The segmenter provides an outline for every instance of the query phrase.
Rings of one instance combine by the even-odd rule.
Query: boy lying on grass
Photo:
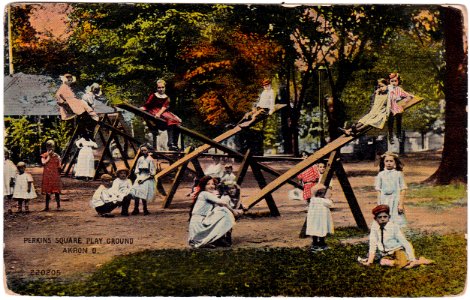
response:
[[[359,262],[366,266],[370,265],[375,261],[379,262],[381,266],[386,266],[409,269],[419,265],[431,264],[435,262],[423,257],[416,259],[413,247],[408,241],[401,231],[399,226],[389,221],[390,217],[390,209],[388,205],[379,205],[372,210],[374,218],[369,238],[369,253],[367,259],[358,258]]]

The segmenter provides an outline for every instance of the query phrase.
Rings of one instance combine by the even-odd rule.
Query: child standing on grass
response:
[[[327,187],[323,183],[318,183],[311,188],[311,194],[313,195],[310,200],[307,217],[306,235],[312,236],[312,240],[311,251],[314,252],[326,250],[329,248],[325,241],[326,234],[333,234],[334,232],[333,222],[330,209],[333,205],[331,198],[331,193]]]
[[[406,221],[404,217],[404,202],[405,192],[407,188],[402,171],[403,169],[403,165],[396,154],[391,152],[387,152],[381,156],[380,165],[380,171],[375,180],[375,188],[378,192],[378,205],[384,204],[390,206],[390,214],[391,218],[390,221],[402,227],[406,225]]]
[[[34,186],[33,178],[32,178],[31,174],[25,172],[26,166],[25,162],[19,162],[17,165],[18,172],[15,176],[14,181],[14,185],[13,200],[16,200],[18,204],[18,208],[17,212],[23,212],[23,202],[24,204],[24,210],[27,214],[29,211],[29,200],[37,197]]]
[[[4,199],[6,207],[8,207],[8,213],[11,214],[12,212],[12,206],[11,202],[13,193],[13,182],[15,177],[18,172],[16,165],[10,160],[10,154],[9,150],[5,149],[4,152],[4,166],[3,170],[4,180]]]
[[[147,207],[147,202],[154,201],[156,194],[156,183],[154,177],[156,174],[156,166],[153,158],[149,155],[149,151],[147,147],[141,146],[141,152],[142,156],[138,159],[136,164],[135,171],[136,178],[134,183],[131,189],[130,193],[135,200],[135,205],[133,210],[132,215],[136,215],[140,213],[139,208],[139,201],[142,200],[144,216],[150,214]]]
[[[54,194],[57,206],[57,210],[60,210],[60,204],[61,180],[60,176],[61,162],[60,156],[54,152],[55,148],[55,144],[53,140],[48,140],[46,143],[46,152],[41,155],[41,161],[44,167],[43,171],[42,184],[42,194],[46,195],[45,203],[45,207],[44,211],[49,211],[49,203],[51,198],[51,194]]]

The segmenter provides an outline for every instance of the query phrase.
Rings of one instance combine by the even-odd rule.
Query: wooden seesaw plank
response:
[[[330,153],[341,148],[341,147],[363,135],[370,130],[374,128],[369,126],[354,136],[348,136],[342,135],[314,153],[304,160],[296,165],[264,187],[262,190],[245,200],[245,205],[248,209],[252,207],[262,200],[267,195],[273,192],[282,186],[285,182],[303,171]],[[423,98],[415,96],[415,97],[408,101],[402,101],[397,104],[401,105],[406,110],[423,100]]]
[[[159,172],[156,176],[156,178],[160,178],[168,174],[180,166],[194,158],[198,157],[200,155],[204,152],[210,149],[213,145],[209,144],[205,144],[198,147],[193,151],[178,160],[166,168]],[[243,128],[238,125],[211,140],[214,142],[219,143],[223,141],[236,134],[242,130],[250,127],[264,119],[265,118],[259,118],[253,122],[250,126]],[[286,106],[285,104],[276,104],[273,113],[274,113]]]
[[[204,142],[212,147],[219,149],[231,155],[239,157],[243,157],[244,155],[215,141],[205,136],[194,131],[188,129],[178,125],[182,133],[183,132],[187,135]],[[119,104],[118,107],[120,107],[135,113],[135,114],[144,118],[144,119],[155,120],[156,118],[152,115],[136,107],[129,104]],[[256,163],[262,170],[271,174],[275,176],[280,176],[280,173],[274,169],[260,163]],[[291,180],[288,180],[289,183],[297,187],[301,187],[299,183]],[[160,172],[155,177],[157,180],[161,177]],[[168,166],[165,170],[169,170]],[[283,108],[286,105],[282,105]],[[156,120],[162,120],[161,118]],[[184,161],[180,162],[184,164]],[[193,159],[194,157],[189,158]]]

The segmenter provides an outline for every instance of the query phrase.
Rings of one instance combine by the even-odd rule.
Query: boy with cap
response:
[[[390,209],[388,205],[377,205],[372,211],[374,217],[374,221],[371,227],[369,246],[369,253],[367,259],[358,259],[362,264],[368,266],[372,264],[376,259],[379,261],[380,265],[401,268],[410,268],[422,264],[430,264],[434,262],[423,257],[418,260],[416,259],[413,247],[408,241],[401,231],[399,226],[389,221],[390,217]],[[380,251],[376,257],[377,251]]]

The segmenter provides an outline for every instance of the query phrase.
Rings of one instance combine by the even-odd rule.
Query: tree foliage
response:
[[[18,161],[22,160],[29,163],[34,163],[39,161],[39,153],[44,150],[44,145],[47,140],[51,139],[55,141],[58,152],[65,147],[71,136],[71,124],[57,120],[50,122],[45,122],[32,117],[22,116],[24,117],[17,118],[9,117],[5,118],[5,139],[4,144],[6,148],[13,152],[14,159]]]
[[[69,64],[72,59],[72,55],[68,50],[66,40],[54,36],[49,32],[45,32],[37,31],[32,25],[30,21],[31,15],[42,8],[42,4],[30,4],[17,3],[9,5],[10,15],[11,32],[12,38],[13,56],[11,61],[13,64],[15,72],[21,72],[31,74],[56,75],[65,73],[73,70]]]
[[[76,72],[83,85],[96,81],[101,84],[107,97],[114,103],[126,100],[140,105],[154,88],[156,78],[164,78],[168,83],[167,92],[172,100],[171,109],[197,130],[220,129],[222,124],[235,121],[256,102],[260,89],[259,81],[266,77],[273,79],[274,88],[278,90],[278,100],[289,105],[281,114],[280,128],[284,151],[298,153],[300,122],[317,117],[321,95],[331,94],[334,100],[328,114],[329,135],[333,138],[338,134],[337,129],[346,120],[355,120],[369,109],[369,98],[377,79],[393,71],[402,73],[404,89],[427,99],[425,105],[415,108],[405,118],[405,127],[423,131],[428,129],[440,115],[438,103],[443,96],[444,81],[443,36],[440,23],[442,18],[437,6],[360,5],[298,6],[289,8],[279,5],[162,4],[140,3],[125,4],[107,3],[75,3],[69,16],[72,33],[66,44],[51,38],[46,45],[37,39],[37,34],[28,22],[33,7],[23,4],[14,5],[15,53],[19,69],[59,74],[58,66],[63,73],[65,60],[68,72]],[[327,87],[318,85],[319,67],[325,68]],[[49,61],[44,54],[54,52],[60,59]],[[271,144],[275,144],[271,130],[269,128]]]

